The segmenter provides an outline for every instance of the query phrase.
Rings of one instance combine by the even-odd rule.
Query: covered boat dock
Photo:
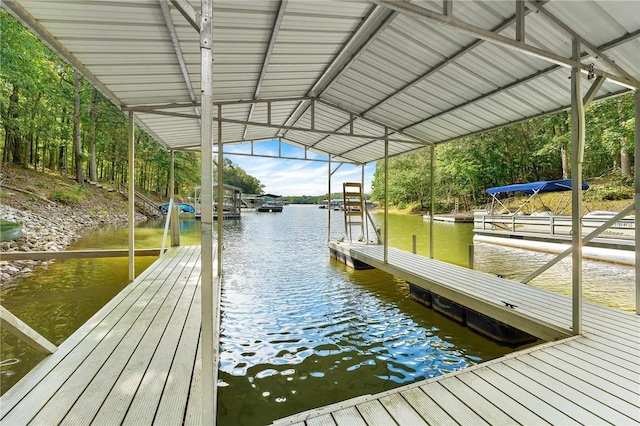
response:
[[[593,401],[612,408],[603,412],[602,422],[619,423],[622,415],[638,423],[637,335],[637,315],[607,322],[600,317],[593,320],[581,297],[582,249],[580,213],[585,127],[584,110],[592,101],[635,91],[636,117],[635,159],[640,158],[640,19],[640,3],[631,0],[614,2],[604,0],[399,2],[387,0],[365,2],[168,0],[140,0],[101,2],[4,0],[2,6],[129,116],[129,177],[134,177],[134,122],[169,150],[200,150],[202,157],[202,232],[200,270],[201,370],[193,373],[200,378],[198,424],[215,424],[220,285],[223,280],[223,219],[213,226],[213,193],[221,206],[225,200],[221,184],[214,192],[214,172],[222,183],[222,166],[227,145],[251,144],[275,138],[325,158],[331,194],[331,177],[342,163],[364,164],[382,160],[387,171],[389,157],[427,147],[434,159],[436,145],[570,108],[572,120],[572,243],[573,297],[562,307],[575,341],[566,341],[577,360],[558,368],[573,377],[590,376],[558,391],[566,397],[557,408],[564,415],[549,419],[591,423],[598,420],[589,414]],[[600,349],[614,345],[595,330],[608,323],[618,349],[609,355],[621,366],[615,374],[623,383],[611,388],[607,368],[594,371],[593,344]],[[529,411],[541,419],[557,393],[548,391],[550,384],[517,373],[508,380],[522,390],[535,385],[538,390]],[[386,411],[379,411],[380,404],[367,401],[372,418],[382,419],[409,399],[423,383],[399,394],[378,396]],[[527,365],[553,370],[563,355],[543,346]],[[434,387],[458,389],[468,408],[485,402],[477,394],[446,377]],[[490,375],[506,377],[491,364],[473,371],[466,386]],[[6,418],[21,403],[6,404],[26,382],[5,394],[0,402],[1,415]],[[390,264],[387,201],[380,263]],[[135,240],[130,219],[129,278],[134,281]],[[423,421],[440,411],[426,399],[419,404]],[[346,412],[314,420],[309,424],[346,418],[357,404],[349,402]],[[640,262],[636,261],[636,311],[640,311]],[[636,173],[634,210],[640,211],[640,174]],[[50,387],[33,382],[32,393],[45,395]],[[500,361],[512,369],[529,369],[508,358]],[[122,380],[137,378],[138,371],[124,369]],[[499,391],[508,383],[501,380],[490,385]],[[627,321],[629,333],[614,330]],[[64,381],[64,375],[52,375],[50,381]],[[536,416],[512,420],[526,424]],[[585,382],[605,392],[590,392]],[[417,417],[397,417],[404,424]],[[134,197],[130,197],[130,217],[134,211]],[[138,424],[155,422],[153,416]],[[28,424],[26,417],[14,424]],[[133,178],[128,192],[134,194]],[[280,153],[264,156],[283,158]]]

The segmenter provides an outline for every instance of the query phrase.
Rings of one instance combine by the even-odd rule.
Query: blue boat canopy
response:
[[[505,186],[489,188],[486,191],[487,194],[496,194],[508,192],[522,192],[528,194],[554,192],[567,191],[571,191],[571,179],[563,179],[565,180],[543,181],[519,184],[514,184]],[[586,190],[590,187],[586,182],[582,182],[582,190]]]

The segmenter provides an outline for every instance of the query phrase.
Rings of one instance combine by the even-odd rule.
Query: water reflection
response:
[[[328,212],[312,207],[288,206],[282,214],[248,214],[243,217],[242,224],[229,231],[233,236],[225,246],[225,267],[222,305],[223,309],[221,346],[219,423],[225,425],[259,425],[293,413],[360,395],[380,392],[404,384],[442,374],[485,359],[490,359],[512,351],[487,340],[410,300],[406,283],[378,270],[356,271],[329,259],[326,247],[326,228],[320,225]],[[336,212],[332,217],[332,234],[343,235],[342,216]]]
[[[304,410],[364,394],[380,392],[402,384],[444,373],[469,364],[501,356],[513,349],[495,344],[409,299],[406,283],[378,270],[356,271],[329,259],[326,243],[327,211],[311,206],[287,206],[282,213],[245,212],[241,221],[225,221],[224,264],[219,420],[222,425],[261,424]],[[3,305],[56,344],[63,341],[128,283],[127,259],[110,259],[57,260],[46,269],[40,269],[3,294]],[[607,304],[629,308],[633,269],[585,261],[585,297],[593,297]],[[548,255],[489,245],[476,247],[476,268],[518,279],[535,269]],[[7,389],[42,359],[41,355],[3,331],[1,360],[12,360],[0,367],[2,392]],[[435,258],[465,266],[472,235],[471,226],[436,223],[435,228]],[[428,223],[419,216],[390,216],[391,245],[410,252],[413,234],[418,235],[418,254],[428,255]],[[70,248],[126,248],[127,229],[105,228],[91,233]],[[136,228],[136,247],[158,247],[161,243],[163,223],[147,222]],[[535,283],[546,281],[564,291],[569,291],[571,279],[561,264],[543,275]],[[181,221],[182,245],[200,244],[199,222],[185,217]],[[332,238],[342,237],[344,230],[341,212],[332,212]],[[155,258],[136,258],[136,271],[141,272]]]

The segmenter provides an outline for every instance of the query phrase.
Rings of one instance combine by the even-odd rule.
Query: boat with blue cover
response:
[[[182,213],[195,214],[195,209],[191,204],[185,203],[175,203],[173,204],[179,206],[180,211],[181,215]],[[163,215],[166,215],[168,211],[169,207],[169,203],[165,203],[158,207]]]

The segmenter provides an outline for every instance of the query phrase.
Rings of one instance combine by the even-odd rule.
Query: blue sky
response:
[[[280,195],[307,195],[314,196],[326,194],[328,189],[328,166],[326,162],[297,160],[238,155],[231,155],[232,152],[250,153],[250,143],[225,146],[225,155],[249,174],[257,178],[264,186],[264,192]],[[333,175],[331,180],[332,192],[342,192],[342,182],[360,182],[362,177],[362,167],[344,163]],[[277,140],[254,143],[254,154],[269,155],[278,155],[279,149]],[[282,156],[304,158],[304,150],[287,144],[283,142],[281,146]],[[371,183],[375,169],[375,162],[365,166],[365,192],[371,193]],[[328,157],[309,152],[307,158],[325,159]],[[331,169],[335,170],[337,163],[333,162]]]

